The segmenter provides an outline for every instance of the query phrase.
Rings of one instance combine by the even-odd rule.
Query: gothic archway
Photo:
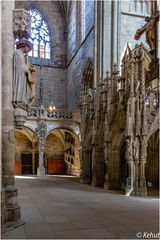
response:
[[[125,169],[125,155],[124,157],[125,149],[125,118],[123,114],[120,113],[122,112],[118,112],[114,118],[114,121],[112,127],[111,126],[110,137],[111,141],[109,149],[109,187],[107,188],[112,189],[124,189],[125,182],[125,178],[124,180],[126,174]]]
[[[51,175],[56,174],[74,175],[79,176],[80,172],[80,164],[79,151],[80,145],[79,140],[76,134],[73,132],[67,129],[56,128],[49,132],[46,139],[45,154],[46,155],[44,160],[45,162],[46,173]]]
[[[36,162],[36,157],[38,153],[38,141],[35,132],[34,132],[30,129],[25,127],[21,130],[15,129],[15,175],[31,174],[35,174],[36,172],[36,163],[39,161],[37,160]]]
[[[148,141],[147,154],[147,159],[146,164],[145,171],[147,186],[148,195],[159,195],[158,191],[159,189],[159,132],[158,130],[152,134]]]

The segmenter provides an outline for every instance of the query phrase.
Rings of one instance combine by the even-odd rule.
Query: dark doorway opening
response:
[[[32,168],[32,154],[22,154],[22,174],[32,174],[33,173]]]

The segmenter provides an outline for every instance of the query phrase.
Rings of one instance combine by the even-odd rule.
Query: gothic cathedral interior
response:
[[[125,197],[138,198],[159,197],[159,79],[160,29],[159,15],[160,3],[155,0],[113,0],[103,1],[89,0],[67,1],[29,1],[3,0],[1,4],[1,14],[2,76],[2,106],[1,110],[2,120],[2,153],[1,204],[2,228],[5,232],[8,226],[15,228],[21,224],[21,205],[18,201],[19,195],[15,177],[32,176],[39,178],[58,176],[75,176],[79,184],[83,185],[109,193],[113,191]]]

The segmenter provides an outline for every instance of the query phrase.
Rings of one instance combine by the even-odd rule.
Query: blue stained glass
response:
[[[35,57],[45,58],[50,59],[50,36],[48,28],[46,23],[43,19],[39,12],[35,9],[31,10],[29,10],[29,12],[31,16],[31,39],[33,46],[33,51],[28,55]],[[43,47],[46,46],[48,47]]]

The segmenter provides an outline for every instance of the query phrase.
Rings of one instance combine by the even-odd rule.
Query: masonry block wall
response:
[[[64,145],[62,141],[55,135],[53,134],[51,134],[47,137],[46,142],[46,149],[47,157],[49,157],[64,159]]]
[[[129,45],[130,43],[131,48],[134,48],[136,44],[138,44],[142,42],[145,43],[146,48],[148,48],[147,44],[146,46],[145,33],[142,36],[138,41],[134,40],[134,36],[137,30],[138,29],[142,27],[146,22],[145,23],[145,18],[146,16],[150,16],[150,8],[149,1],[132,1],[126,0],[128,1],[120,1],[120,26],[119,24],[120,30],[120,39],[119,52],[121,55],[122,56],[124,52],[124,49],[128,41]]]
[[[81,26],[81,6],[79,2],[75,1],[76,2],[72,2],[68,24],[68,45],[67,50],[68,54],[67,61],[67,108],[72,110],[75,109],[79,107],[80,93],[81,83],[83,79],[83,75],[85,68],[86,70],[88,60],[89,58],[93,59],[94,55],[94,1],[86,1],[85,4],[85,37],[81,42],[79,41],[80,37],[79,34],[81,34],[81,29],[79,29],[79,26]]]
[[[40,94],[40,82],[42,77],[42,89],[43,89],[42,93],[44,106],[48,107],[52,99],[54,105],[58,108],[62,109],[66,107],[66,72],[65,68],[66,60],[66,42],[64,32],[64,24],[62,16],[54,1],[16,1],[16,8],[22,8],[26,10],[29,9],[37,9],[43,17],[47,24],[50,32],[51,40],[51,60],[44,59],[42,63],[44,68],[41,68],[41,63],[40,59],[31,58],[31,63],[36,66],[36,97],[35,102],[32,106],[39,106]]]

